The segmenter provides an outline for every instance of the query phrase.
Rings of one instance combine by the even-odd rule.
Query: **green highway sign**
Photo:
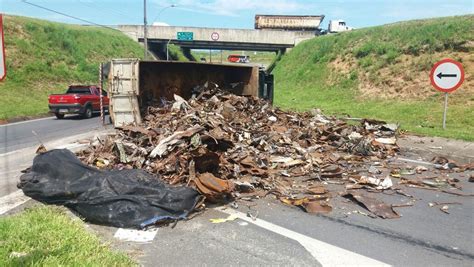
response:
[[[193,32],[177,32],[177,39],[179,40],[183,40],[192,41],[193,39]]]

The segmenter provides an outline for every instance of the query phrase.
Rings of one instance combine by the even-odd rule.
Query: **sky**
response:
[[[474,0],[312,0],[171,0],[147,0],[148,23],[161,22],[174,26],[188,26],[234,28],[254,28],[254,14],[303,15],[326,15],[321,28],[326,28],[330,19],[344,19],[349,26],[359,28],[407,20],[468,14],[474,14]],[[143,24],[143,0],[26,0],[26,1],[95,23],[103,25],[136,24]],[[68,17],[25,4],[22,0],[0,0],[0,12],[2,13],[34,17],[49,20],[69,23],[86,24]]]

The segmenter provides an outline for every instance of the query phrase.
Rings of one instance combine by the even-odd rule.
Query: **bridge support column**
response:
[[[195,59],[191,52],[191,49],[189,48],[184,48],[182,47],[181,49],[183,53],[186,57],[188,60],[193,61],[197,61],[196,58]]]
[[[166,60],[166,45],[164,44],[150,42],[148,46],[149,51],[153,54],[156,59],[165,60]]]

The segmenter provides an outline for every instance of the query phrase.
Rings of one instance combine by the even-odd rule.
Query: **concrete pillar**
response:
[[[166,60],[166,46],[165,44],[157,43],[150,42],[149,45],[148,50],[153,54],[156,59],[165,60]]]
[[[192,55],[191,50],[190,48],[181,48],[181,49],[183,53],[186,57],[188,60],[193,61],[197,61],[195,57]]]

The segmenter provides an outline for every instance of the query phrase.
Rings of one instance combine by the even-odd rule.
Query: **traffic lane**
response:
[[[25,148],[24,148],[7,153],[0,154],[0,197],[7,195],[16,191],[17,190],[16,186],[22,173],[21,171],[31,166],[36,153],[37,145]],[[49,141],[45,141],[44,145],[47,149],[62,148],[66,148],[74,152],[84,148],[85,144],[78,143],[82,140],[90,140],[95,139],[96,136],[104,135],[115,130],[111,129],[105,130],[101,129],[99,130],[94,130],[53,140]]]
[[[240,211],[245,214],[251,205],[251,210],[258,210],[258,220],[263,220],[304,235],[385,263],[397,266],[416,266],[436,263],[442,266],[470,266],[473,255],[468,243],[471,238],[464,229],[472,218],[467,217],[462,220],[465,225],[457,229],[461,232],[453,235],[445,220],[438,220],[446,215],[435,209],[425,209],[425,213],[408,214],[400,211],[404,216],[395,220],[374,219],[354,213],[347,215],[348,211],[359,210],[364,213],[368,212],[351,203],[340,203],[334,211],[330,216],[321,216],[304,213],[300,209],[283,205],[279,201],[266,198],[252,203],[239,202]],[[240,265],[288,265],[314,265],[314,264],[295,261],[308,253],[303,246],[284,237],[256,226],[251,223],[244,224],[240,219],[219,224],[211,224],[209,218],[226,218],[228,214],[223,214],[210,207],[206,212],[195,217],[188,221],[178,222],[177,228],[166,227],[160,228],[152,244],[140,245],[136,250],[144,253],[140,260],[145,266],[164,265],[176,266],[189,265],[218,265],[233,263]],[[130,249],[130,243],[118,241],[113,239],[116,228],[91,225],[102,236],[114,241],[120,249]],[[407,208],[417,210],[426,208],[423,205]],[[177,250],[187,257],[176,257]],[[275,258],[274,251],[279,251],[280,257]],[[445,240],[437,240],[436,235],[442,236]],[[409,216],[416,216],[411,220],[405,220]],[[456,243],[461,238],[465,244]],[[431,227],[438,224],[439,228]],[[458,214],[453,209],[452,214]],[[452,220],[459,219],[455,216]]]
[[[298,208],[283,205],[277,200],[268,198],[254,203],[248,203],[253,209],[258,210],[258,217],[262,219],[341,248],[393,265],[406,266],[432,265],[434,263],[441,266],[471,266],[474,256],[472,224],[474,211],[474,204],[471,197],[459,197],[438,192],[418,189],[407,189],[406,192],[413,195],[418,199],[413,207],[395,208],[403,216],[398,219],[388,219],[372,218],[359,214],[368,214],[368,211],[349,201],[338,198],[332,200],[333,212],[328,215],[314,215],[305,213]],[[389,203],[408,203],[409,201],[398,195],[386,195],[382,193],[372,195]],[[438,207],[430,207],[429,202],[457,202],[461,204],[449,205],[450,214],[446,214],[440,211]],[[246,213],[248,209],[247,205],[240,204],[242,212]]]
[[[208,210],[188,221],[181,221],[173,228],[168,226],[159,228],[155,239],[150,244],[143,244],[121,241],[113,237],[118,228],[95,225],[88,225],[106,241],[111,243],[118,249],[124,250],[133,255],[139,254],[138,259],[141,266],[225,266],[229,265],[246,266],[322,266],[317,260],[296,241],[264,229],[239,219],[218,224],[210,223],[210,218],[225,218],[229,215],[213,209]]]
[[[218,224],[211,224],[209,218],[225,218],[229,215],[210,209],[207,213],[185,223],[180,223],[174,230],[169,227],[159,230],[158,236],[152,244],[143,260],[146,265],[151,266],[163,265],[178,266],[206,265],[219,266],[231,265],[244,266],[267,266],[271,265],[286,266],[321,266],[298,242],[268,231],[252,224],[239,220]],[[179,251],[187,257],[180,257],[175,251]]]
[[[63,119],[59,120],[54,117],[43,119],[4,125],[0,126],[0,153],[5,153],[32,146],[36,146],[41,142],[45,142],[94,130],[104,129],[104,127],[100,121],[100,117],[96,116],[89,119],[83,119],[78,115],[69,115]],[[111,127],[108,123],[105,127]],[[108,122],[108,117],[106,117],[106,122]],[[38,135],[36,137],[33,131]]]
[[[0,172],[0,197],[8,195],[17,191],[18,190],[17,185],[19,181],[20,176],[22,175],[21,171],[31,166],[31,161],[27,162],[24,162],[20,164],[16,164],[13,166],[7,163],[8,164],[1,163],[2,170]]]
[[[284,205],[277,200],[270,197],[253,202],[239,201],[240,210],[244,215],[249,209],[258,210],[258,220],[262,220],[343,249],[395,266],[411,266],[439,264],[441,266],[471,266],[474,254],[471,242],[472,238],[473,204],[471,197],[461,197],[436,191],[408,188],[403,188],[405,193],[413,195],[414,199],[398,195],[390,195],[383,193],[375,193],[371,195],[388,203],[396,204],[411,203],[415,200],[413,207],[395,208],[403,216],[398,219],[387,220],[368,217],[355,212],[355,210],[368,215],[368,211],[349,201],[341,198],[335,198],[331,203],[335,210],[329,216],[321,216],[304,213],[301,209]],[[159,259],[155,255],[165,255],[172,260],[165,262],[170,265],[188,265],[196,259],[201,259],[200,263],[210,265],[222,264],[223,255],[242,245],[241,241],[236,241],[232,231],[224,233],[217,232],[223,243],[217,242],[222,249],[217,252],[207,245],[207,243],[216,244],[216,237],[210,237],[207,233],[216,232],[216,226],[209,222],[208,218],[224,218],[228,216],[216,215],[211,206],[206,212],[186,222],[178,222],[184,232],[176,232],[169,227],[160,228],[153,248],[145,247],[144,261],[150,265],[158,263]],[[166,244],[176,244],[170,242],[178,242],[179,251],[183,251],[192,261],[172,258],[173,252]],[[465,179],[466,173],[450,175],[461,180],[464,195],[473,193],[473,187]],[[429,203],[460,203],[449,205],[450,214],[445,214],[436,207],[430,207]],[[239,262],[240,253],[238,259],[227,257],[228,263],[238,262],[249,265],[264,264],[258,261]],[[251,235],[254,240],[269,232],[261,228],[257,233]],[[292,254],[306,250],[299,245],[292,245]],[[247,228],[243,228],[237,235],[251,238],[246,234]],[[213,256],[208,258],[202,256],[201,248]],[[235,224],[237,222],[226,222],[221,225]],[[206,245],[191,240],[202,240]],[[197,228],[202,235],[194,233]],[[168,237],[162,232],[169,233]],[[264,259],[266,254],[262,254]]]
[[[472,237],[472,198],[456,196],[435,191],[408,188],[404,188],[405,192],[414,196],[416,200],[413,207],[396,208],[403,216],[399,219],[387,220],[370,218],[353,212],[357,210],[364,214],[369,212],[349,201],[339,198],[340,203],[332,203],[334,210],[329,216],[320,216],[304,213],[300,209],[283,205],[275,199],[268,198],[254,202],[240,202],[240,211],[245,214],[250,207],[259,211],[258,218],[301,234],[388,264],[406,266],[436,264],[443,266],[470,266],[474,257],[474,253],[470,241]],[[247,225],[238,220],[215,225],[209,222],[209,218],[223,218],[228,217],[210,208],[205,212],[185,222],[179,222],[176,228],[166,227],[160,228],[153,244],[144,245],[139,249],[144,253],[141,259],[147,266],[165,262],[169,265],[188,265],[198,263],[209,265],[219,265],[236,262],[243,265],[288,264],[285,259],[294,261],[307,253],[306,249],[296,242],[261,228],[256,228],[251,222]],[[372,195],[392,204],[409,203],[414,199],[396,195],[390,195],[382,193],[375,193]],[[450,214],[445,214],[435,207],[429,207],[429,202],[457,202],[461,204],[450,205]],[[466,173],[462,174],[449,174],[461,180],[465,195],[473,192],[472,184],[466,183]],[[117,229],[109,227],[100,235],[112,237]],[[286,257],[274,259],[277,263],[272,262],[275,250]],[[178,251],[187,257],[174,257]],[[296,262],[300,265],[315,265],[311,263]],[[251,229],[239,227],[251,225]],[[119,242],[119,245],[127,246],[127,243]],[[236,229],[228,229],[232,224]],[[95,229],[100,226],[90,225]]]
[[[220,224],[211,224],[209,218],[225,218],[229,216],[210,208],[204,213],[200,214],[188,221],[180,221],[175,228],[169,227],[159,228],[154,241],[150,244],[141,244],[119,241],[113,237],[118,228],[95,225],[87,225],[107,241],[111,241],[116,248],[124,250],[139,258],[140,263],[145,266],[166,265],[172,266],[195,265],[221,265],[225,264],[252,265],[281,265],[314,266],[319,264],[299,243],[279,235],[238,219]],[[322,216],[307,214],[296,208],[283,205],[278,201],[267,198],[249,204],[254,209],[259,210],[258,220],[264,220],[316,239],[395,266],[416,266],[436,263],[440,266],[471,266],[472,256],[451,253],[439,248],[439,244],[428,242],[402,234],[391,224],[389,231],[379,224],[396,220],[371,219],[357,214],[347,216],[346,211],[355,208],[343,209],[342,215],[337,209],[331,216]],[[248,208],[241,203],[241,212],[245,213]],[[428,223],[417,228],[430,227]],[[468,233],[465,238],[469,238]]]

